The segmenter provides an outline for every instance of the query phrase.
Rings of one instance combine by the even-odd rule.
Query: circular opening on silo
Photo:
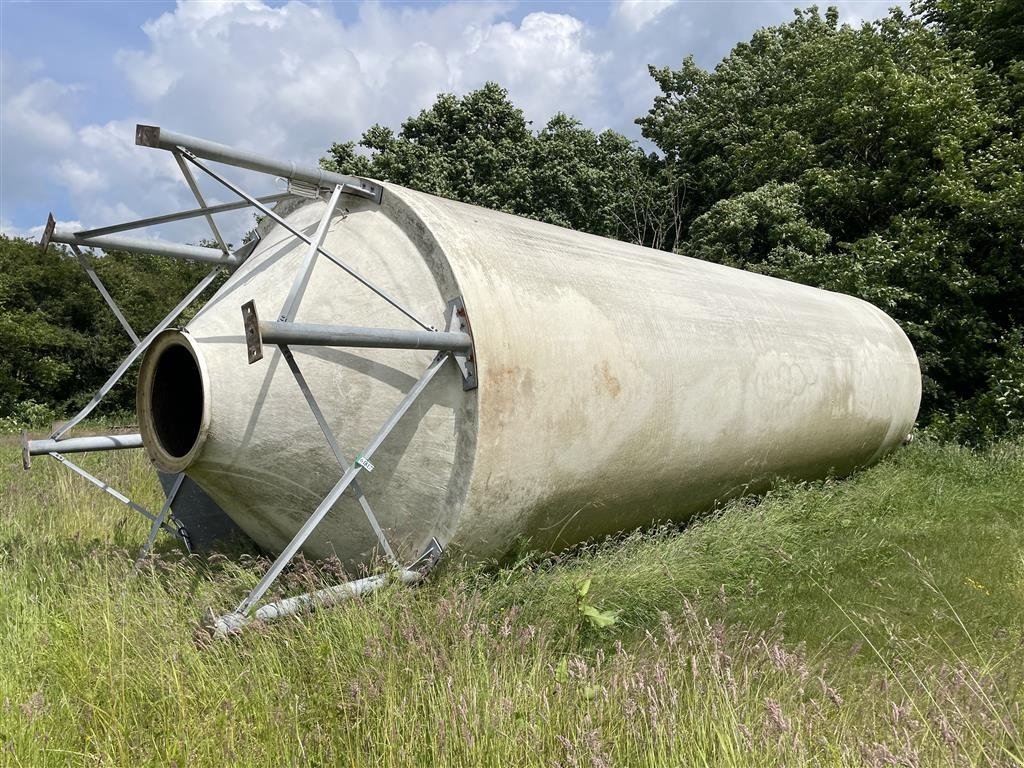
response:
[[[159,469],[169,472],[183,471],[191,462],[204,440],[208,425],[207,378],[200,359],[187,335],[178,331],[168,331],[161,335],[147,352],[140,371],[137,395],[137,413],[143,441],[151,458]]]

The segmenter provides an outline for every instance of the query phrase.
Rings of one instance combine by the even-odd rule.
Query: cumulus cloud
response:
[[[0,92],[2,99],[0,106],[0,163],[4,167],[0,179],[0,217],[6,218],[4,231],[10,231],[11,200],[39,198],[54,183],[57,170],[53,163],[66,155],[76,143],[73,116],[76,102],[82,89],[80,85],[60,83],[39,74],[40,63],[20,64],[4,56],[0,61]]]
[[[634,30],[638,30],[646,25],[671,6],[676,4],[677,0],[620,0],[614,12],[623,22]]]
[[[646,64],[675,65],[689,52],[708,67],[758,26],[789,20],[793,0],[767,0],[757,3],[724,3],[689,0],[620,0],[600,25],[553,8],[518,16],[515,4],[492,2],[405,6],[365,1],[351,20],[343,21],[330,5],[297,0],[273,6],[259,0],[183,2],[143,25],[144,44],[114,52],[115,68],[134,101],[133,114],[111,115],[110,123],[78,125],[73,107],[84,85],[59,82],[24,71],[10,77],[5,63],[2,115],[5,195],[26,184],[59,184],[67,194],[74,217],[92,226],[194,205],[169,153],[134,147],[134,123],[144,121],[291,160],[314,162],[332,142],[357,139],[368,126],[377,122],[396,127],[406,117],[430,105],[440,92],[464,93],[492,79],[502,84],[537,127],[557,111],[567,111],[598,130],[609,126],[636,136],[632,120],[648,110],[655,92]],[[849,0],[841,4],[845,21],[884,14],[886,3]],[[228,231],[234,239],[251,224],[246,217],[235,217]],[[208,237],[199,220],[182,230],[186,238]],[[230,199],[230,193],[207,185],[211,201]],[[5,205],[4,232],[15,225]]]
[[[596,69],[601,57],[588,49],[586,25],[570,15],[542,12],[528,14],[517,23],[500,20],[507,7],[496,3],[454,4],[428,8],[366,3],[357,20],[347,26],[323,7],[294,2],[278,7],[250,2],[184,4],[143,27],[150,44],[147,50],[120,51],[116,59],[141,102],[162,119],[179,124],[201,119],[204,130],[230,141],[266,151],[303,154],[325,150],[332,139],[357,136],[373,122],[395,123],[430,104],[439,92],[468,90],[491,78],[507,85],[530,116],[544,120],[558,108],[584,107],[598,90]]]

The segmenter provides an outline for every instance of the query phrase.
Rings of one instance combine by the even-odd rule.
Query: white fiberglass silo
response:
[[[323,246],[440,330],[449,301],[462,299],[478,387],[467,389],[455,363],[444,365],[359,475],[359,487],[399,559],[408,563],[433,539],[475,557],[500,557],[521,543],[550,549],[657,520],[681,519],[746,490],[761,490],[772,477],[815,478],[871,463],[902,441],[914,424],[921,397],[917,356],[900,328],[882,311],[855,298],[522,219],[384,184],[381,202],[346,196],[327,233]],[[341,470],[280,350],[269,345],[264,359],[250,366],[239,306],[253,299],[264,318],[275,318],[309,249],[280,226],[271,226],[254,252],[183,332],[167,331],[147,352],[139,383],[139,418],[145,446],[159,469],[187,472],[259,545],[280,552],[338,480]],[[436,355],[430,350],[293,346],[291,351],[345,456],[354,461]],[[295,322],[415,330],[415,324],[328,259],[317,259]],[[379,542],[351,488],[304,543],[311,556],[336,555],[350,564],[370,561]],[[291,227],[312,236],[326,207],[320,198],[277,208]]]

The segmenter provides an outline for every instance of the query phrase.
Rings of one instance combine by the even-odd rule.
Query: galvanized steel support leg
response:
[[[372,471],[373,466],[370,460],[382,443],[443,366],[448,358],[448,354],[438,354],[403,399],[363,452],[347,470],[277,558],[259,583],[237,607],[234,613],[246,616],[256,602],[262,597],[336,503],[362,470]]]

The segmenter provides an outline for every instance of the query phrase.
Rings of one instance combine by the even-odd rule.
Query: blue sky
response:
[[[800,0],[617,0],[613,2],[264,2],[87,2],[0,0],[0,231],[35,236],[50,209],[60,221],[90,227],[191,206],[187,190],[167,153],[134,148],[134,123],[146,122],[295,160],[315,161],[333,141],[352,140],[375,121],[393,126],[431,103],[439,92],[465,93],[490,79],[500,82],[538,127],[559,109],[571,113],[596,130],[611,127],[639,139],[633,120],[648,109],[656,92],[645,65],[676,65],[689,53],[708,68],[760,26],[788,22]],[[884,15],[889,7],[907,0],[845,0],[837,3],[843,21],[855,24]],[[249,226],[238,215],[226,227],[235,235]],[[150,232],[189,239],[205,232]]]

